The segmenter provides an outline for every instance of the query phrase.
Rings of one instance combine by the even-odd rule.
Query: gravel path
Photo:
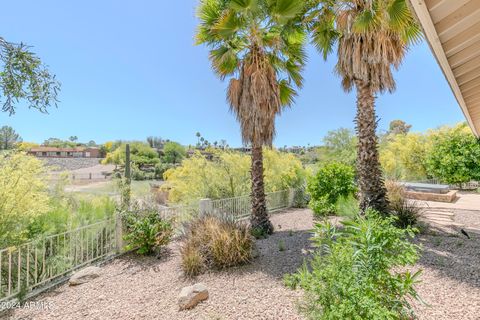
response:
[[[172,244],[160,259],[127,255],[104,266],[102,276],[86,284],[76,287],[62,286],[37,298],[53,307],[49,310],[17,309],[4,316],[8,319],[120,319],[172,319],[303,319],[297,311],[296,303],[301,297],[301,292],[287,289],[282,284],[282,275],[295,271],[302,263],[309,248],[309,230],[312,226],[312,216],[310,210],[292,210],[287,212],[274,215],[272,219],[277,231],[269,239],[258,241],[260,256],[253,264],[224,271],[205,274],[193,281],[183,278],[181,270],[177,244]],[[480,233],[469,232],[471,239],[446,233],[423,234],[416,239],[425,249],[419,264],[412,269],[423,269],[422,283],[417,286],[418,292],[427,304],[414,303],[419,319],[437,320],[448,319],[480,319]],[[177,296],[182,287],[195,283],[204,282],[210,291],[210,298],[192,310],[179,312],[177,306]],[[460,210],[455,214],[455,220],[467,226],[478,227],[480,223],[480,212]],[[280,252],[279,247],[283,241],[287,250]]]

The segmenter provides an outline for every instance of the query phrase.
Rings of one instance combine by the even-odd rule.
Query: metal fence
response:
[[[202,201],[211,201],[206,203],[204,211],[210,211],[214,214],[227,215],[239,220],[247,218],[251,213],[251,201],[250,196],[239,196],[241,197],[227,198],[228,199],[211,200],[207,199]],[[291,189],[266,194],[267,206],[268,211],[271,212],[290,207],[292,204],[295,190]]]
[[[459,184],[455,184],[449,185],[449,187],[453,189],[468,190],[474,190],[480,188],[480,182],[478,181],[472,181],[468,182]],[[418,181],[419,183],[434,184],[446,184],[448,185],[448,183],[444,183],[438,179],[430,179],[426,180]]]
[[[74,173],[68,172],[64,173],[63,172],[59,173],[49,173],[49,178],[52,180],[59,180],[65,178],[66,178],[73,181],[96,180],[109,180],[112,178],[112,174],[106,174],[99,172],[90,172]]]
[[[17,246],[0,250],[0,302],[6,301],[21,295],[32,296],[59,282],[70,272],[92,263],[105,260],[122,251],[123,247],[121,218],[118,214],[115,218],[108,219],[65,232],[49,236]],[[247,219],[251,212],[251,206],[250,195],[231,198],[214,200],[204,199],[188,205],[169,207],[159,207],[159,215],[165,218],[174,218],[178,233],[182,231],[183,223],[188,221],[202,213],[211,213],[230,216],[237,220]],[[284,190],[266,194],[267,206],[268,210],[272,212],[292,206],[296,190]]]
[[[108,219],[99,222],[62,233],[49,236],[17,246],[0,250],[0,302],[8,300],[20,294],[27,294],[55,281],[76,269],[115,254],[117,247],[117,236],[115,219]]]

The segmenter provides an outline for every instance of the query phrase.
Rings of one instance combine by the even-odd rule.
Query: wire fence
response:
[[[123,250],[123,227],[120,215],[116,215],[115,217],[65,232],[48,236],[20,245],[0,250],[0,303],[21,296],[33,296],[60,282],[71,272],[84,266],[109,259]],[[204,199],[188,205],[168,207],[158,207],[159,215],[164,218],[173,218],[178,233],[182,233],[183,224],[202,214],[209,213],[229,216],[237,220],[246,219],[251,213],[251,206],[250,195],[231,198],[214,200]],[[291,207],[296,191],[291,189],[266,194],[267,209],[271,212]]]

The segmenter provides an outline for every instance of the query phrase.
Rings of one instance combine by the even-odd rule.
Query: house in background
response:
[[[43,146],[35,147],[29,150],[27,154],[40,158],[101,158],[100,148],[86,147],[63,148]]]

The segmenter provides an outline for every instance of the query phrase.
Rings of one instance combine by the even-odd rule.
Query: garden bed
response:
[[[161,257],[140,257],[130,254],[115,260],[103,267],[104,275],[86,284],[75,287],[62,286],[39,297],[35,300],[45,302],[53,307],[49,310],[17,309],[3,316],[10,319],[172,319],[304,319],[297,311],[297,303],[302,296],[301,291],[293,291],[284,286],[282,280],[284,274],[294,272],[304,262],[310,248],[310,230],[313,224],[312,213],[308,210],[291,210],[273,215],[272,220],[276,229],[275,234],[265,240],[258,241],[260,255],[252,264],[224,271],[212,272],[200,276],[194,280],[185,279],[182,274],[177,243],[172,243]],[[427,305],[415,302],[415,309],[420,319],[478,319],[480,308],[480,233],[470,232],[471,240],[440,233],[420,235],[417,240],[425,250],[420,262],[412,269],[423,269],[422,283],[418,284],[418,291]],[[210,298],[192,310],[178,311],[177,298],[181,288],[202,281],[210,291]],[[480,212],[462,212],[457,213],[455,219],[459,219],[467,226],[478,228],[480,224]],[[281,251],[282,242],[285,250]]]

